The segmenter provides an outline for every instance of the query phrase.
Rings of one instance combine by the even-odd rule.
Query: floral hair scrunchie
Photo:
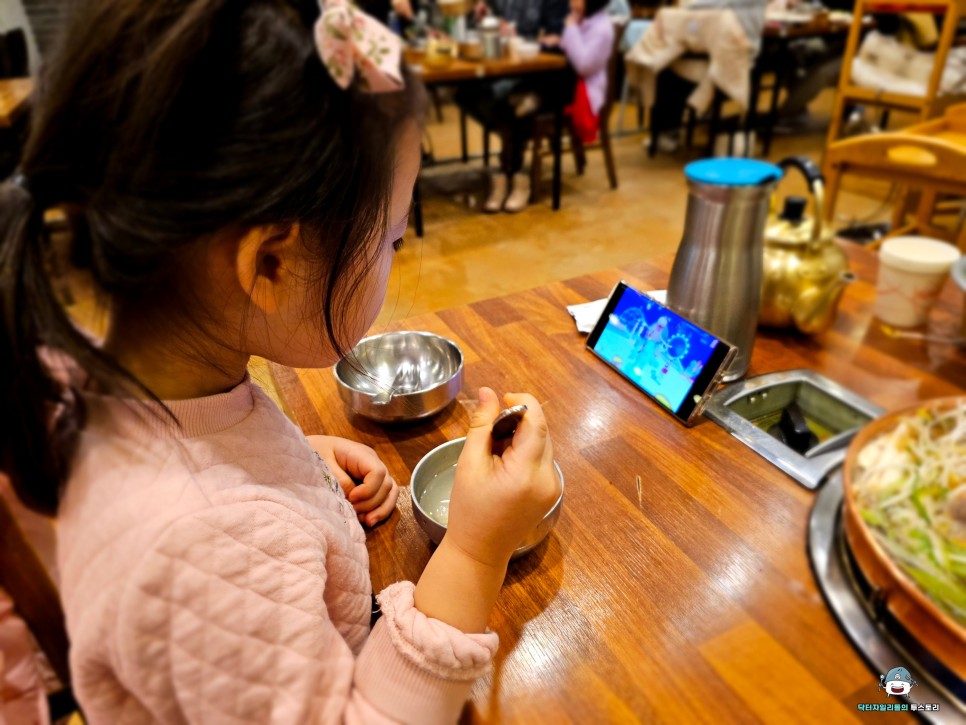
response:
[[[314,28],[315,42],[321,59],[332,78],[342,88],[346,90],[355,78],[361,89],[372,94],[396,91],[403,87],[400,65],[402,44],[401,39],[373,17],[363,12],[345,0],[329,0],[322,5],[322,13]]]

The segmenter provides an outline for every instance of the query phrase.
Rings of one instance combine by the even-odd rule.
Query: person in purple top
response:
[[[607,71],[614,44],[614,25],[607,11],[609,0],[570,0],[570,13],[566,19],[562,37],[551,36],[542,38],[541,42],[546,46],[558,45],[564,51],[569,62],[579,78],[584,79],[591,112],[596,116],[603,105],[607,89]]]

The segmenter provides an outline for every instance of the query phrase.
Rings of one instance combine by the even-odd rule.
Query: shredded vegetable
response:
[[[860,514],[883,548],[932,600],[966,626],[966,405],[951,409],[935,411],[923,410],[901,420],[897,427],[873,440],[859,452],[854,488]]]

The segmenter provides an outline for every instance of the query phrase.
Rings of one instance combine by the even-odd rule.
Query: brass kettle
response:
[[[762,291],[759,324],[763,326],[796,329],[805,334],[817,334],[827,329],[834,321],[839,301],[846,285],[855,278],[848,270],[847,256],[833,239],[833,232],[824,222],[824,180],[818,167],[805,156],[793,156],[780,161],[778,165],[784,169],[795,168],[803,174],[808,182],[814,203],[814,217],[810,219],[804,213],[808,201],[803,197],[786,197],[781,215],[771,217],[765,231]]]

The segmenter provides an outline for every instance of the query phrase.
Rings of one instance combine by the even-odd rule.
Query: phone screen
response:
[[[587,343],[588,348],[640,389],[680,419],[687,421],[717,378],[719,370],[732,358],[734,348],[693,324],[651,298],[621,282],[617,285]]]

